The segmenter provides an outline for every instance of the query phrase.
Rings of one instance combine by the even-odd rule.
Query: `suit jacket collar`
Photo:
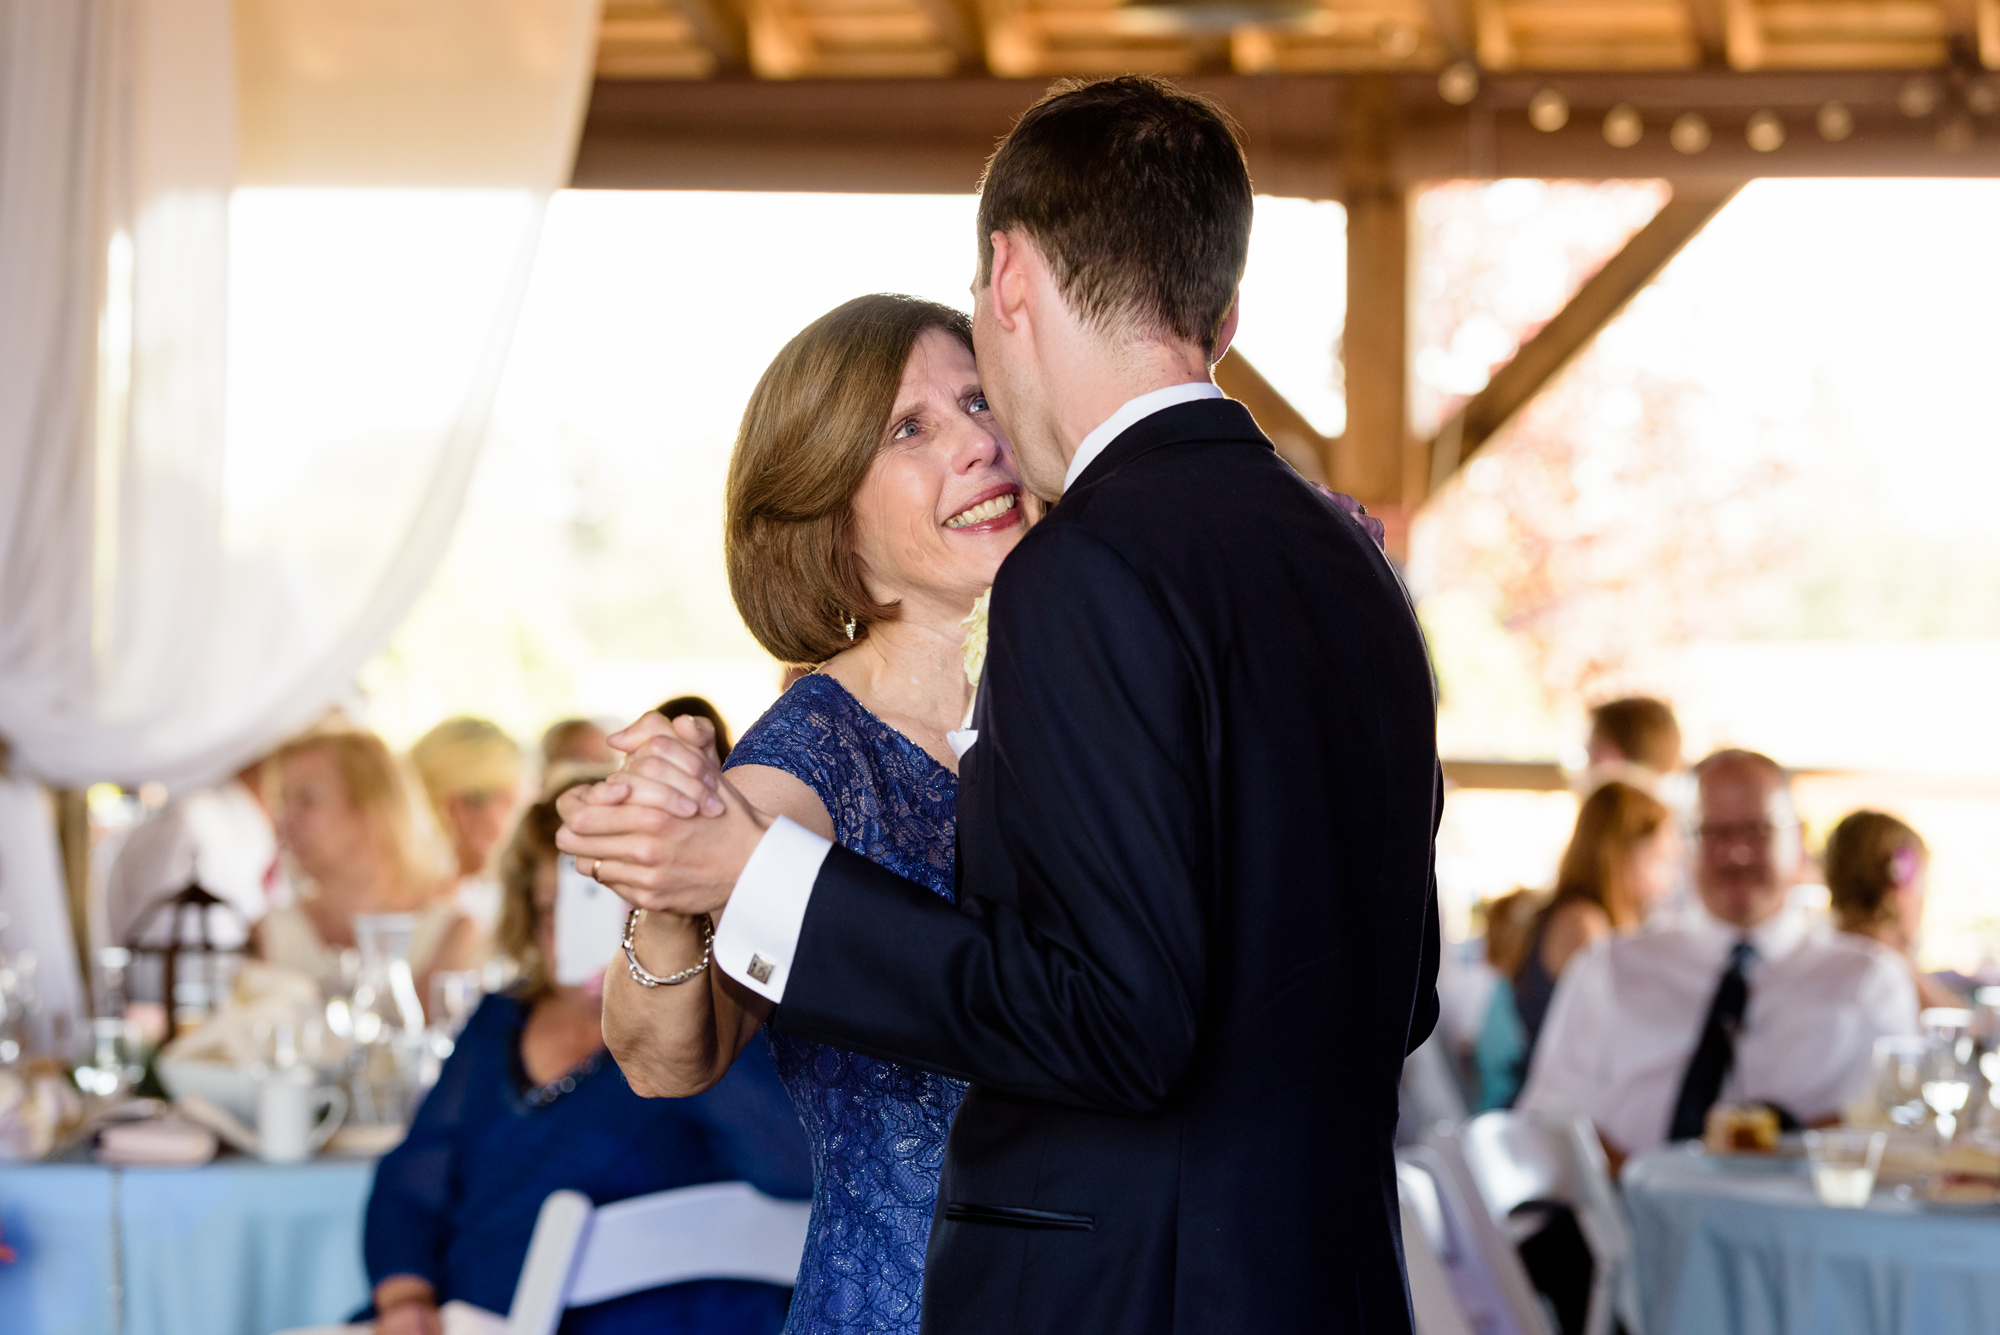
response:
[[[1127,462],[1160,447],[1190,441],[1233,440],[1275,449],[1242,403],[1227,399],[1202,399],[1169,407],[1146,416],[1119,435],[1085,469],[1065,495],[1083,490],[1106,478]]]

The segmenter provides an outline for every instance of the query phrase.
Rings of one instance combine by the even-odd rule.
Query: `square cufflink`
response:
[[[759,954],[753,954],[747,966],[746,971],[752,979],[760,983],[768,983],[775,968],[774,962]]]

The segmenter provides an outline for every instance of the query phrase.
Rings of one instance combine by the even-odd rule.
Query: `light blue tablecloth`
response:
[[[373,1161],[331,1160],[282,1167],[233,1158],[195,1169],[111,1169],[91,1164],[0,1164],[0,1240],[20,1253],[14,1265],[0,1265],[0,1331],[8,1335],[266,1335],[290,1327],[337,1323],[366,1303],[367,1287],[361,1259],[361,1219],[373,1173]],[[113,1295],[114,1256],[123,1285],[122,1303]]]
[[[1817,1203],[1803,1162],[1716,1158],[1669,1148],[1633,1160],[1622,1179],[1633,1224],[1639,1294],[1647,1335],[1987,1335],[2000,1331],[2000,1213],[1935,1213],[1881,1191],[1867,1210],[1832,1210]]]

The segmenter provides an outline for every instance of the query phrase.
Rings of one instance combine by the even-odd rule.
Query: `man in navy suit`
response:
[[[1213,386],[1210,369],[1232,335],[1251,222],[1252,188],[1234,132],[1212,104],[1150,78],[1061,86],[1027,112],[993,157],[982,190],[974,326],[981,378],[1033,491],[1055,504],[1003,565],[992,594],[988,652],[960,777],[957,906],[783,819],[765,819],[732,798],[720,818],[674,821],[672,859],[628,899],[685,914],[722,911],[713,958],[728,975],[777,1004],[774,1026],[971,1082],[952,1131],[925,1278],[924,1329],[945,1332],[1408,1332],[1393,1152],[1400,1063],[1434,1026],[1438,938],[1432,852],[1440,799],[1431,678],[1420,634],[1400,582],[1360,524],[1286,468],[1247,411]],[[610,856],[618,808],[569,812],[568,851]],[[730,794],[697,751],[663,736],[635,763],[693,772]]]

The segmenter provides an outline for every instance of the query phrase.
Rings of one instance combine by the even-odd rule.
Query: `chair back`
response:
[[[1540,1109],[1532,1112],[1494,1111],[1472,1118],[1455,1135],[1477,1191],[1494,1220],[1504,1228],[1513,1212],[1527,1205],[1544,1202],[1565,1205],[1573,1212],[1592,1259],[1593,1273],[1585,1335],[1611,1335],[1615,1314],[1623,1317],[1631,1335],[1639,1335],[1635,1305],[1623,1301],[1632,1249],[1629,1227],[1601,1146],[1589,1121],[1574,1113]]]
[[[703,1279],[751,1280],[789,1287],[795,1283],[806,1240],[810,1210],[808,1203],[768,1198],[746,1182],[723,1182],[675,1189],[595,1207],[581,1192],[555,1191],[543,1202],[508,1317],[508,1335],[553,1335],[565,1310],[663,1286]]]
[[[1397,1152],[1399,1194],[1404,1206],[1406,1246],[1413,1225],[1420,1232],[1446,1276],[1458,1310],[1474,1335],[1555,1335],[1554,1329],[1513,1245],[1479,1199],[1449,1130],[1439,1131],[1440,1143],[1405,1147]],[[1418,1278],[1412,1262],[1411,1282],[1414,1301]]]
[[[1434,1184],[1428,1174],[1416,1168],[1398,1164],[1398,1184],[1405,1262],[1416,1335],[1475,1335],[1454,1293],[1450,1278],[1439,1258],[1439,1251],[1449,1243]]]

